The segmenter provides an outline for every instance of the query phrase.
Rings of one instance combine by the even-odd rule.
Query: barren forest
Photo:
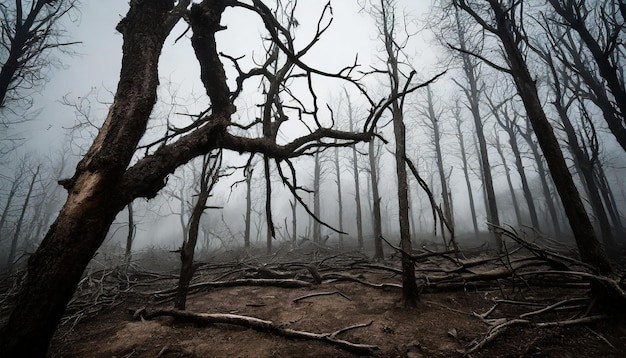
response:
[[[622,0],[436,0],[416,3],[409,0],[302,1],[292,0],[132,0],[126,3],[67,0],[19,0],[0,4],[0,350],[0,357],[621,357],[626,355],[626,160],[626,2]]]

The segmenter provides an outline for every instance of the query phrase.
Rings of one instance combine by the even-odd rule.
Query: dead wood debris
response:
[[[257,331],[275,334],[292,339],[299,339],[319,341],[330,344],[347,351],[359,354],[371,354],[380,348],[375,345],[371,345],[355,343],[344,340],[337,337],[338,335],[354,329],[370,326],[374,321],[364,324],[359,324],[343,328],[330,333],[315,333],[304,331],[285,328],[281,325],[268,320],[264,320],[254,317],[230,314],[222,314],[218,313],[212,314],[175,310],[157,310],[152,312],[148,312],[142,309],[139,315],[133,314],[147,320],[163,316],[169,316],[183,322],[203,324],[230,324],[237,325],[253,329]]]

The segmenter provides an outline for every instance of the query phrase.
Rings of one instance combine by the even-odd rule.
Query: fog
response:
[[[128,9],[127,1],[96,2],[84,2],[64,25],[70,37],[81,44],[73,46],[74,55],[57,54],[60,64],[47,70],[49,81],[33,94],[33,106],[2,113],[9,117],[22,117],[28,119],[4,129],[1,135],[19,144],[1,159],[0,208],[9,210],[9,223],[2,229],[1,252],[9,244],[31,172],[41,162],[43,174],[26,221],[34,230],[20,242],[18,251],[23,254],[32,253],[63,202],[65,193],[54,181],[72,176],[76,164],[87,149],[105,118],[119,79],[122,37],[114,28]],[[436,40],[428,22],[434,18],[430,3],[398,0],[398,7],[406,11],[410,35],[403,53],[422,81],[445,68],[448,73],[431,86],[439,109],[445,169],[448,173],[456,235],[463,236],[473,232],[469,202],[451,108],[461,102],[470,177],[480,231],[487,231],[487,217],[480,170],[472,138],[473,132],[469,112],[461,101],[462,94],[454,82],[461,74],[460,65],[450,59],[450,50]],[[159,66],[160,79],[159,100],[153,113],[149,131],[141,144],[147,144],[162,137],[168,125],[182,127],[192,123],[189,114],[198,114],[209,106],[185,23],[180,23],[165,44]],[[315,49],[301,59],[322,70],[332,72],[358,61],[363,72],[385,67],[383,49],[374,21],[368,13],[360,10],[357,2],[339,1],[333,3],[332,24]],[[188,221],[197,189],[193,179],[198,172],[198,159],[170,174],[167,186],[153,200],[138,199],[134,201],[135,239],[132,249],[138,251],[154,248],[177,250],[183,239],[183,223]],[[222,209],[207,209],[202,220],[200,249],[242,246],[245,226],[246,185],[243,167],[250,159],[249,155],[225,152],[221,171],[228,176],[220,177],[207,204]],[[356,245],[356,189],[361,193],[366,245],[372,246],[371,196],[368,171],[367,144],[356,144],[361,188],[355,188],[350,148],[339,148],[344,235],[346,244]],[[219,50],[234,57],[245,56],[239,64],[248,68],[265,56],[262,39],[266,32],[259,17],[247,11],[228,9],[222,22],[227,28],[218,35]],[[510,170],[512,184],[516,191],[524,225],[530,225],[519,178],[512,167],[513,160],[507,146],[508,168],[502,165],[494,143],[497,132],[504,143],[508,137],[495,123],[485,105],[483,111],[496,197],[502,223],[518,226],[504,174]],[[408,152],[440,204],[442,195],[437,174],[431,133],[414,107],[424,103],[425,91],[417,91],[407,100],[409,104],[405,118],[408,134]],[[380,134],[388,143],[376,142],[380,149],[380,189],[384,236],[396,239],[399,234],[392,129],[387,115],[381,121]],[[347,129],[346,88],[356,109],[357,124],[367,116],[367,104],[355,89],[333,80],[315,79],[321,99],[320,120],[324,125]],[[272,169],[272,215],[276,231],[275,244],[310,236],[313,220],[301,204],[297,206],[297,234],[291,233],[293,195]],[[624,181],[626,157],[604,125],[598,120],[602,163],[621,216],[626,206]],[[322,171],[320,191],[321,205],[320,220],[328,224],[321,236],[338,237],[339,214],[336,177],[333,161],[334,148],[329,148],[321,154]],[[261,156],[253,158],[251,241],[253,246],[265,246],[265,186]],[[435,240],[432,210],[425,194],[411,177],[411,208],[413,241],[418,242]],[[535,165],[527,145],[521,143],[523,158],[544,233],[554,235]],[[296,44],[301,46],[311,40],[316,24],[324,3],[302,0],[295,15],[299,23],[296,33]],[[257,106],[263,99],[258,83],[251,81],[238,101],[235,117],[246,123],[260,115]],[[120,212],[105,241],[104,248],[123,248],[128,234],[128,211]],[[312,191],[314,159],[311,155],[294,160],[299,185]],[[486,92],[502,91],[509,83],[485,67]],[[281,129],[278,141],[285,143],[307,130],[295,120]],[[363,80],[369,92],[383,97],[385,92],[384,77],[370,76]],[[10,188],[22,164],[27,166],[15,201],[7,208]],[[230,87],[234,90],[237,74],[232,64],[224,60]],[[306,82],[294,82],[289,89],[306,100]],[[42,211],[35,211],[36,200],[44,200],[50,215],[41,223]],[[560,224],[565,235],[570,231],[561,206],[557,204]],[[301,191],[303,201],[313,210],[313,194]],[[550,181],[551,200],[559,202],[554,187]],[[556,120],[556,114],[548,108],[551,119]],[[591,109],[593,115],[599,118],[599,111]],[[571,154],[565,153],[572,166]],[[586,192],[578,181],[580,192]]]

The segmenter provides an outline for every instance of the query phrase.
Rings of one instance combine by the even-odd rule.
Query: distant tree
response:
[[[475,136],[478,146],[478,153],[480,160],[481,177],[482,181],[488,222],[495,225],[499,225],[500,223],[489,158],[487,145],[484,132],[484,119],[480,111],[482,93],[484,92],[484,83],[480,81],[482,67],[480,61],[470,55],[471,51],[475,51],[479,48],[479,44],[471,44],[467,36],[469,25],[463,22],[457,9],[453,9],[455,22],[454,27],[457,38],[459,54],[461,60],[463,72],[465,76],[463,80],[453,80],[459,86],[466,97],[468,106],[472,115],[475,129]],[[499,253],[503,248],[502,239],[499,234],[493,233]],[[480,39],[481,43],[485,39]]]
[[[589,61],[584,60],[582,51],[558,51],[562,54],[569,52],[566,56],[559,56],[561,62],[576,69],[594,95],[594,101],[602,111],[609,128],[622,148],[626,151],[626,85],[624,81],[624,74],[623,63],[626,53],[623,48],[623,43],[625,39],[626,13],[626,5],[623,0],[616,1],[612,0],[593,1],[581,0],[547,0],[556,14],[548,14],[545,28],[551,33],[554,46],[559,48],[563,45],[570,49],[578,49],[579,43],[583,43],[595,65],[591,65]],[[576,38],[572,38],[572,30],[577,34]]]
[[[464,176],[468,193],[470,212],[471,217],[473,226],[474,234],[478,237],[479,230],[478,228],[477,217],[474,200],[474,195],[471,183],[469,176],[468,159],[463,133],[462,125],[461,108],[457,103],[457,106],[453,109],[454,113],[455,121],[456,135],[459,141],[460,147],[460,154]]]
[[[517,93],[523,101],[527,116],[531,124],[549,168],[576,240],[581,258],[602,273],[610,273],[612,269],[602,246],[598,240],[579,193],[569,171],[555,133],[544,111],[538,92],[536,82],[530,72],[523,49],[527,39],[524,29],[524,8],[521,3],[511,3],[497,0],[478,1],[470,0],[451,0],[455,6],[466,13],[487,33],[493,35],[501,46],[503,56],[506,62],[505,68],[486,58],[480,53],[471,53],[486,63],[511,76],[516,85]],[[467,49],[458,49],[467,54]]]
[[[0,110],[15,104],[19,106],[29,106],[31,101],[29,91],[35,90],[40,87],[46,78],[46,69],[56,60],[52,53],[54,49],[63,51],[67,46],[77,43],[65,41],[65,31],[61,22],[78,4],[78,0],[17,0],[4,2],[0,6],[0,54],[0,61],[2,65],[0,72]],[[0,120],[4,121],[5,116],[1,116]]]

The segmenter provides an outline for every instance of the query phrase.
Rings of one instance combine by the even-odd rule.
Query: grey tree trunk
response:
[[[550,216],[555,236],[557,237],[561,236],[561,231],[559,218],[554,200],[553,200],[548,182],[548,177],[549,173],[545,169],[542,156],[536,142],[534,142],[532,134],[534,133],[527,117],[526,131],[519,130],[518,131],[525,140],[530,148],[537,167],[538,176],[541,184],[542,190]]]
[[[369,153],[370,175],[372,194],[372,198],[371,202],[372,206],[372,220],[375,252],[374,257],[377,260],[381,260],[384,258],[384,254],[381,237],[382,235],[382,225],[380,204],[381,200],[378,188],[378,170],[376,150],[373,140],[369,142]]]
[[[314,181],[313,185],[314,205],[314,216],[319,219],[321,210],[320,205],[321,165],[319,156],[319,152],[316,152],[314,156],[315,163],[314,164]],[[313,242],[321,242],[321,225],[318,220],[314,220],[313,225]]]
[[[339,231],[343,233],[343,205],[342,199],[341,176],[341,171],[339,159],[339,151],[338,147],[335,147],[334,160],[336,176],[338,208],[338,217]],[[339,247],[343,248],[344,244],[343,239],[343,234],[338,232],[339,242]]]
[[[391,95],[395,99],[391,106],[395,143],[395,156],[397,180],[398,207],[399,213],[400,245],[402,249],[402,283],[403,301],[405,306],[417,307],[418,291],[415,276],[414,264],[410,256],[412,249],[410,233],[407,174],[405,161],[406,157],[406,141],[405,126],[403,120],[403,102],[397,99],[400,88],[400,78],[397,54],[399,50],[396,46],[394,30],[395,26],[395,10],[392,3],[385,0],[380,0],[380,14],[382,25],[380,30],[383,35],[386,52]]]
[[[472,57],[465,52],[461,54],[463,70],[467,81],[467,86],[461,86],[469,104],[469,108],[473,118],[479,147],[479,154],[481,162],[483,185],[486,195],[487,206],[486,206],[488,222],[499,227],[500,223],[497,207],[492,175],[491,173],[487,147],[483,127],[483,122],[480,111],[480,94],[482,90],[479,86],[478,81],[478,65]],[[469,51],[466,42],[464,32],[461,26],[458,13],[456,14],[457,26],[458,31],[459,47],[464,51]],[[500,234],[494,233],[497,251],[502,253],[503,245]]]
[[[244,248],[250,248],[251,228],[252,204],[252,176],[253,172],[252,163],[250,163],[250,167],[245,168],[246,195],[246,210],[244,220],[245,220],[244,243]]]
[[[474,235],[477,237],[479,233],[477,218],[474,200],[474,196],[469,175],[467,157],[462,129],[461,128],[461,124],[462,122],[460,114],[460,107],[457,106],[454,111],[456,126],[457,137],[459,141],[460,147],[461,152],[460,152],[462,164],[462,169],[463,171],[467,189],[470,209],[470,213],[472,221],[474,231]]]
[[[523,223],[518,202],[516,193],[511,180],[510,169],[507,162],[500,140],[499,135],[496,134],[496,148],[499,154],[504,168],[506,180],[511,194],[512,203],[514,210],[518,226],[521,227]]]
[[[359,170],[358,165],[357,149],[353,145],[352,150],[352,167],[355,185],[355,195],[357,236],[358,248],[361,249],[363,248],[363,238],[362,215],[360,188]],[[354,115],[351,101],[346,89],[345,93],[347,98],[348,108],[349,130],[352,131],[354,130]]]
[[[8,272],[12,272],[18,242],[20,237],[21,230],[25,215],[33,190],[33,188],[40,170],[40,166],[37,166],[35,171],[30,182],[28,190],[19,216],[11,243],[9,254],[7,261]]]

